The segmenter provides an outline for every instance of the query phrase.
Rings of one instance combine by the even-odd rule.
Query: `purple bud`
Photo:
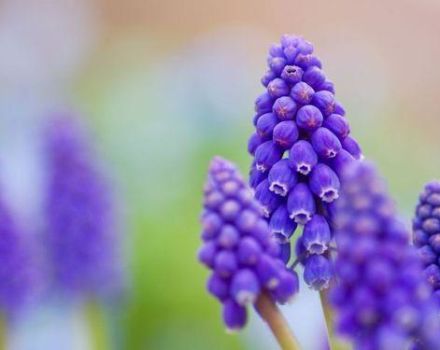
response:
[[[295,102],[291,97],[287,96],[284,96],[279,98],[274,102],[273,107],[273,111],[278,118],[282,120],[293,119],[294,119],[295,114],[297,109],[297,106]]]
[[[321,215],[315,214],[309,222],[305,225],[302,237],[302,241],[307,251],[312,254],[323,254],[328,248],[331,238],[331,233],[330,228],[325,218]]]
[[[282,158],[283,152],[280,147],[276,145],[271,141],[268,141],[261,144],[256,150],[255,155],[256,167],[258,171],[264,172],[268,170],[278,161]]]
[[[255,102],[255,110],[259,115],[266,113],[271,112],[273,103],[273,101],[269,94],[265,92],[258,97]]]
[[[269,50],[269,54],[273,57],[282,57],[284,56],[283,52],[283,48],[281,44],[275,43],[276,44],[272,44]]]
[[[282,196],[286,196],[291,188],[295,185],[297,181],[297,177],[295,172],[290,168],[288,159],[282,159],[274,164],[269,172],[268,177],[269,184],[269,189],[276,194]]]
[[[320,61],[316,56],[309,54],[305,54],[299,53],[301,54],[298,54],[295,60],[295,64],[299,66],[304,69],[306,69],[312,66],[316,66],[320,68],[322,67],[322,63]]]
[[[240,212],[241,208],[240,204],[235,200],[232,199],[228,199],[230,200],[226,200],[221,206],[220,209],[220,213],[225,221],[234,221]]]
[[[223,250],[216,254],[214,262],[214,269],[216,273],[223,277],[228,277],[230,276],[237,270],[238,266],[237,261],[235,255],[232,251]]]
[[[246,323],[247,319],[247,315],[246,308],[237,304],[234,300],[230,299],[225,301],[223,305],[223,319],[229,331],[233,332],[242,329]]]
[[[284,68],[286,64],[286,60],[282,57],[272,57],[274,58],[269,58],[269,66],[272,71],[277,74],[280,74]]]
[[[291,47],[297,47],[299,42],[302,39],[298,36],[293,34],[283,34],[281,37],[281,43],[284,48]]]
[[[294,63],[297,56],[300,52],[300,51],[297,47],[293,46],[288,46],[284,48],[284,54],[286,58],[286,60],[288,64],[292,64]]]
[[[340,142],[336,135],[329,130],[323,127],[316,130],[312,135],[311,140],[312,145],[317,154],[321,157],[326,158],[331,158],[335,157],[342,147]]]
[[[221,218],[215,213],[211,212],[207,213],[202,219],[202,224],[203,230],[208,236],[213,237],[217,234],[223,223]]]
[[[319,86],[319,91],[324,90],[331,92],[333,94],[335,94],[335,90],[333,82],[327,80]]]
[[[321,255],[311,255],[307,260],[305,264],[304,275],[305,282],[313,289],[318,290],[322,290],[328,288],[332,277],[332,272],[331,265],[328,259]]]
[[[207,289],[210,294],[216,297],[221,301],[225,301],[229,296],[229,285],[228,280],[223,278],[217,274],[213,272],[207,282]]]
[[[440,288],[440,267],[434,264],[430,264],[423,272],[426,279],[431,286],[435,289],[436,289]]]
[[[348,136],[342,141],[342,147],[350,153],[356,160],[362,159],[362,151],[358,143],[352,137]]]
[[[330,114],[332,115],[328,116],[324,122],[324,127],[325,127],[331,131],[337,136],[341,139],[343,139],[347,137],[350,132],[350,128],[348,122],[346,118],[338,114]]]
[[[289,217],[289,213],[285,205],[280,205],[274,212],[271,217],[269,225],[272,233],[280,243],[284,243],[288,242],[290,238],[296,230],[297,224]]]
[[[431,235],[429,239],[429,243],[434,252],[438,254],[440,253],[440,233],[436,233],[436,234]]]
[[[235,247],[238,242],[240,238],[240,234],[236,228],[234,226],[230,225],[224,225],[219,234],[217,241],[218,245],[223,248],[228,249]]]
[[[239,243],[237,252],[238,260],[240,264],[249,266],[254,265],[257,263],[262,251],[260,244],[252,237],[244,237]]]
[[[292,298],[299,290],[299,279],[297,274],[293,271],[283,271],[279,277],[279,281],[280,281],[278,285],[272,293],[274,297],[279,303],[283,304],[289,302]]]
[[[268,92],[271,97],[276,98],[289,95],[290,89],[286,82],[282,79],[280,78],[276,78],[270,82],[267,87]]]
[[[277,117],[274,114],[270,113],[266,113],[259,118],[257,122],[256,129],[258,133],[261,137],[271,137],[274,127],[277,125],[278,121]]]
[[[418,249],[418,253],[421,259],[421,260],[425,266],[433,263],[437,260],[437,256],[431,248],[430,246],[426,245],[425,245]]]
[[[260,218],[259,212],[252,209],[244,209],[240,214],[236,221],[237,228],[243,232],[246,233],[252,232],[256,228]]]
[[[305,105],[310,103],[312,100],[313,96],[315,92],[313,88],[304,82],[300,82],[293,86],[291,90],[290,96],[292,97],[295,102]]]
[[[285,66],[281,74],[282,79],[284,79],[287,83],[292,84],[294,84],[300,82],[303,76],[303,71],[300,67],[292,65],[288,65],[286,66]]]
[[[314,105],[319,108],[324,115],[324,116],[328,116],[335,112],[335,101],[334,96],[331,92],[323,90],[316,92],[313,96],[312,101],[313,105]]]
[[[339,193],[340,183],[338,176],[336,174],[331,168],[324,164],[317,164],[312,171],[309,184],[311,189],[314,194],[321,198],[321,200],[328,203],[332,202],[339,197]]]
[[[342,148],[335,157],[330,159],[329,162],[330,167],[335,171],[338,176],[342,176],[343,173],[345,168],[355,160],[352,155]]]
[[[251,303],[254,303],[260,291],[260,285],[257,277],[253,271],[249,269],[243,269],[235,273],[231,281],[231,289],[230,287],[231,294],[235,301],[240,305],[244,306]]]
[[[289,240],[288,242],[282,243],[280,245],[280,250],[279,257],[285,266],[286,265],[289,263],[291,256],[291,244]]]
[[[248,144],[248,152],[252,155],[254,155],[256,150],[260,144],[261,145],[263,142],[263,141],[262,137],[255,132],[256,133],[253,133],[249,139]]]
[[[261,182],[267,178],[267,173],[264,173],[258,170],[257,169],[256,167],[252,167],[250,171],[249,179],[249,183],[252,188],[256,188]]]
[[[304,225],[309,221],[316,210],[315,205],[315,201],[311,192],[308,187],[305,183],[298,183],[290,192],[288,197],[287,206],[290,218],[294,220],[296,223]]]
[[[215,242],[211,241],[207,242],[205,242],[203,246],[200,249],[198,253],[198,260],[206,266],[212,268],[214,265],[214,261],[216,254],[217,250]]]
[[[422,224],[422,229],[426,232],[430,234],[434,234],[435,233],[440,232],[440,220],[436,218],[427,218],[429,219],[425,219]]]
[[[345,116],[346,112],[343,106],[337,101],[336,100],[335,109],[334,113],[337,114],[344,116]]]
[[[417,246],[422,246],[428,243],[429,235],[422,230],[415,230],[414,233],[414,244]]]
[[[322,70],[317,67],[313,66],[309,68],[308,68],[304,74],[303,77],[303,81],[315,89],[319,88],[325,81],[325,76]]]
[[[214,191],[204,196],[205,197],[204,202],[204,206],[208,209],[214,210],[218,208],[220,204],[222,204],[224,200],[225,199],[223,194],[219,191]],[[212,215],[210,218],[206,219],[206,224],[209,228],[206,234],[211,237],[215,236],[216,226],[217,224],[219,228],[221,224],[219,217],[216,217],[217,215],[213,213],[209,214]],[[210,215],[205,215],[208,216]]]
[[[267,289],[272,290],[276,288],[279,284],[280,280],[279,279],[279,269],[275,260],[267,255],[262,255],[258,263],[256,268],[257,274],[262,286],[266,287]]]
[[[255,198],[259,201],[263,209],[263,214],[268,218],[272,212],[278,207],[281,201],[281,197],[270,191],[269,186],[269,180],[264,180],[257,186],[255,194]]]
[[[287,149],[291,147],[298,138],[299,134],[298,129],[295,122],[290,120],[282,121],[277,124],[273,130],[273,142],[279,146],[283,149]]]
[[[267,87],[267,86],[272,80],[276,78],[276,75],[272,70],[268,70],[265,74],[261,79],[261,82],[263,86]]]
[[[301,107],[298,111],[296,116],[296,120],[298,127],[302,129],[307,131],[311,131],[315,130],[321,126],[323,121],[323,116],[319,109],[312,105],[308,105]]]
[[[289,156],[289,162],[290,166],[298,172],[304,175],[310,174],[309,173],[318,162],[318,157],[311,144],[304,140],[300,140],[293,145],[290,151]]]

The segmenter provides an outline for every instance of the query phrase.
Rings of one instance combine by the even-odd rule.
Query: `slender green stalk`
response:
[[[109,340],[107,330],[107,326],[104,313],[101,304],[95,300],[91,299],[85,303],[84,308],[85,317],[86,319],[89,332],[89,337],[91,345],[91,350],[106,350],[110,349]]]
[[[290,329],[286,321],[276,305],[272,300],[266,293],[262,293],[258,298],[255,307],[257,311],[262,318],[268,325],[274,335],[280,346],[284,350],[299,350],[301,349],[297,339],[293,333]]]
[[[7,321],[4,315],[0,315],[0,350],[5,350],[7,349],[8,329],[7,325]]]
[[[329,346],[330,350],[336,348],[333,339],[334,341],[333,326],[333,318],[331,309],[328,303],[327,297],[327,293],[325,290],[321,290],[319,294],[322,307],[324,315],[327,334]]]

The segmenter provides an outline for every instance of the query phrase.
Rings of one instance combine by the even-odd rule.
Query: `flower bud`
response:
[[[297,106],[295,102],[291,97],[287,96],[283,96],[275,100],[275,101],[273,105],[273,111],[276,116],[281,120],[293,120],[297,109]]]
[[[289,158],[289,165],[295,170],[300,173],[307,176],[318,162],[318,157],[311,144],[304,140],[300,140],[293,145],[290,151]]]
[[[326,219],[322,215],[315,214],[309,222],[305,225],[303,234],[302,238],[302,242],[307,251],[312,254],[323,254],[328,248],[331,238],[331,231]]]
[[[321,157],[326,158],[331,158],[335,157],[342,147],[340,142],[336,135],[329,130],[323,127],[316,130],[312,135],[311,140],[312,145],[317,154]]]
[[[308,131],[313,131],[322,126],[323,118],[322,114],[319,109],[311,105],[307,105],[300,108],[297,113],[296,117],[296,121],[299,128]]]
[[[273,142],[277,145],[282,149],[287,149],[291,147],[295,142],[298,138],[299,134],[297,126],[295,122],[291,120],[282,121],[277,124],[273,130]]]
[[[269,190],[273,192],[278,195],[285,197],[293,186],[297,183],[297,177],[295,172],[290,168],[288,159],[282,159],[274,164],[269,172],[268,176],[269,186]]]
[[[287,207],[289,214],[290,218],[298,224],[304,225],[309,221],[316,210],[315,206],[315,202],[313,196],[308,187],[305,183],[298,183],[292,190],[289,194],[287,203]]]
[[[297,82],[299,83],[295,84],[291,90],[290,96],[294,99],[293,100],[299,104],[305,105],[310,103],[312,100],[313,96],[315,92],[313,88],[304,82]]]
[[[331,168],[324,164],[317,164],[312,171],[309,184],[311,189],[313,193],[319,197],[323,201],[328,203],[332,202],[339,197],[339,193],[340,183],[338,176],[336,174]]]

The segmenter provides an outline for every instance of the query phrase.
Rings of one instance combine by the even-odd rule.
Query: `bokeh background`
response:
[[[221,322],[219,304],[203,290],[207,271],[195,262],[199,239],[198,218],[201,206],[201,188],[209,159],[216,153],[233,160],[246,172],[251,159],[246,152],[246,143],[252,129],[253,101],[262,90],[259,80],[265,69],[266,49],[284,33],[298,33],[312,41],[328,75],[335,83],[338,99],[345,105],[353,134],[360,142],[367,157],[377,162],[408,224],[417,195],[425,181],[440,176],[440,71],[437,67],[440,60],[440,2],[435,0],[310,1],[302,0],[202,0],[169,1],[149,0],[1,0],[0,5],[0,174],[4,189],[17,211],[30,222],[35,223],[41,196],[41,161],[36,146],[41,122],[48,113],[58,109],[73,111],[89,124],[97,150],[109,166],[122,211],[126,280],[125,296],[108,309],[114,349],[262,349],[275,348],[270,336],[256,318],[241,335],[227,335]],[[87,333],[77,309],[58,305],[37,305],[10,333],[10,347],[14,349],[88,349]],[[320,305],[317,296],[303,288],[302,294],[294,304],[282,309],[307,350],[322,349]]]

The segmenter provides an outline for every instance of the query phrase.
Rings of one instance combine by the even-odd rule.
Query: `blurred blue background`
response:
[[[439,60],[440,2],[432,0],[317,1],[293,0],[258,1],[211,0],[163,1],[113,0],[2,0],[0,8],[0,177],[8,198],[16,210],[31,227],[39,224],[35,215],[41,202],[41,156],[37,146],[41,122],[52,110],[69,109],[84,119],[90,127],[98,153],[105,159],[120,202],[127,288],[123,299],[107,309],[114,348],[130,349],[262,349],[274,347],[271,336],[255,318],[241,335],[226,335],[221,321],[219,304],[206,293],[204,287],[207,271],[195,261],[199,240],[198,218],[201,206],[201,188],[209,159],[217,153],[236,162],[245,173],[250,163],[245,144],[252,130],[253,102],[262,89],[258,80],[265,70],[266,49],[284,33],[298,33],[312,41],[328,75],[335,83],[338,99],[345,105],[353,134],[360,142],[367,157],[375,161],[385,176],[407,222],[423,182],[440,175],[440,103],[440,72],[436,67]],[[11,332],[9,343],[13,349],[87,349],[89,345],[80,311],[68,305],[50,303],[35,306]],[[322,328],[319,299],[304,287],[300,299],[283,310],[306,349],[319,349],[323,342],[315,333]]]

